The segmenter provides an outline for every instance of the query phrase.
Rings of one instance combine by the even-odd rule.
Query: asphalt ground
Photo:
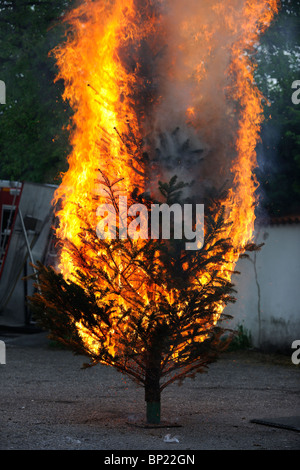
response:
[[[299,366],[294,365],[289,356],[265,354],[252,350],[225,353],[217,362],[211,365],[207,373],[197,375],[195,379],[186,379],[182,386],[170,385],[162,394],[162,419],[169,427],[150,428],[139,426],[145,418],[144,390],[113,369],[101,365],[83,370],[81,366],[87,359],[75,356],[69,351],[53,347],[44,334],[0,336],[6,346],[6,364],[0,365],[0,450],[89,450],[116,451],[163,451],[167,452],[213,450],[300,450],[300,433],[296,429],[300,424],[300,385]],[[259,424],[251,420],[274,420],[280,425]],[[281,427],[280,422],[288,425]]]

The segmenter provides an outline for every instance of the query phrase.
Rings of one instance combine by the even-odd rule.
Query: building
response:
[[[240,259],[235,269],[241,273],[232,277],[237,290],[237,302],[233,305],[227,307],[226,313],[232,314],[234,318],[230,323],[231,327],[243,326],[244,331],[250,333],[254,347],[268,350],[289,351],[294,340],[300,340],[300,215],[273,219],[266,225],[257,226],[255,234],[255,240],[256,244],[265,243],[259,252],[251,253],[249,259]]]

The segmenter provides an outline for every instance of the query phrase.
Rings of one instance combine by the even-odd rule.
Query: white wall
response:
[[[229,323],[229,327],[234,328],[240,324],[251,333],[253,346],[267,349],[288,350],[295,339],[300,339],[300,223],[292,225],[268,226],[257,228],[255,236],[256,243],[265,243],[260,252],[250,254],[250,259],[241,259],[235,268],[242,273],[238,275],[234,275],[233,280],[237,290],[237,302],[233,305],[229,305],[224,312],[230,314],[234,317]]]

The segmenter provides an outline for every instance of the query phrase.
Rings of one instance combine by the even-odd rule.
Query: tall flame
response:
[[[157,174],[146,174],[136,155],[141,151],[141,141],[158,142],[161,133],[169,133],[179,125],[185,136],[204,150],[204,162],[195,165],[191,172],[185,169],[184,175],[191,179],[196,177],[199,194],[203,196],[208,188],[227,181],[228,196],[224,203],[227,221],[231,222],[227,235],[232,240],[234,249],[227,261],[226,272],[233,268],[246,243],[251,241],[254,230],[257,181],[254,176],[256,165],[256,151],[263,111],[263,98],[254,81],[253,52],[261,34],[267,29],[278,9],[278,0],[187,0],[88,0],[67,15],[65,21],[70,25],[67,40],[54,51],[59,69],[58,79],[63,79],[65,83],[64,99],[68,100],[74,111],[71,133],[72,152],[69,157],[69,169],[63,176],[62,183],[56,193],[56,199],[62,202],[59,217],[58,238],[71,240],[76,246],[80,246],[81,221],[77,209],[79,203],[86,219],[92,226],[96,226],[96,213],[99,202],[94,196],[100,192],[97,182],[99,168],[114,181],[122,177],[123,190],[128,192],[137,187],[144,189],[151,188],[157,181]],[[67,250],[62,248],[60,268],[65,277],[70,277],[75,268]],[[132,136],[130,149],[124,136],[129,134]],[[88,343],[89,333],[82,329],[82,334]],[[162,166],[161,173],[168,177],[168,171]],[[219,315],[224,307],[220,306]]]

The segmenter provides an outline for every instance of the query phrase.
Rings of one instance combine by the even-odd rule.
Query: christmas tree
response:
[[[36,266],[39,288],[30,300],[38,323],[50,332],[50,337],[61,342],[76,353],[90,357],[88,367],[99,363],[112,366],[144,387],[147,407],[147,423],[160,424],[160,412],[161,392],[170,384],[204,371],[228,345],[231,336],[221,325],[223,320],[228,317],[221,312],[229,302],[234,302],[234,289],[226,268],[226,257],[233,249],[229,240],[224,237],[226,226],[224,219],[224,210],[220,199],[207,204],[205,214],[205,234],[202,247],[197,250],[186,250],[186,240],[184,236],[180,239],[176,238],[173,224],[170,238],[121,238],[121,228],[116,224],[116,238],[99,236],[99,231],[82,219],[81,243],[79,247],[67,240],[62,241],[77,269],[68,280],[52,267]],[[185,186],[173,177],[169,183],[160,183],[161,201],[155,201],[147,194],[134,191],[128,199],[128,205],[141,204],[150,212],[153,203],[182,204],[182,190]],[[106,190],[107,198],[119,218],[118,189],[120,181],[112,182],[102,173],[101,185]],[[75,209],[80,217],[82,208],[79,204]],[[147,228],[151,234],[151,222]]]

